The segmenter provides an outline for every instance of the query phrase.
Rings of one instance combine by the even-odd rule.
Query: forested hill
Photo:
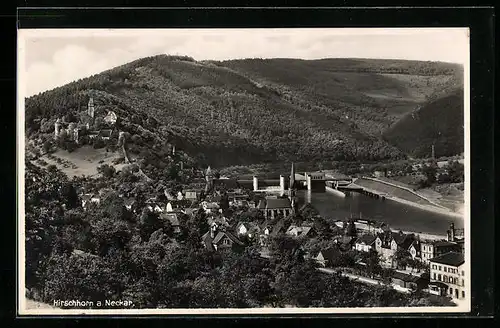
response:
[[[370,60],[330,59],[309,61],[290,59],[254,59],[217,62],[210,61],[198,62],[188,57],[160,55],[141,59],[47,92],[26,99],[26,121],[29,133],[32,137],[39,133],[50,133],[57,117],[83,109],[92,92],[97,106],[114,109],[121,119],[124,130],[140,137],[134,139],[144,142],[153,137],[163,142],[169,141],[202,161],[216,166],[278,161],[353,160],[376,160],[403,157],[404,153],[384,140],[382,136],[385,131],[407,113],[429,100],[461,86],[461,67],[452,64],[386,60]]]
[[[435,155],[438,157],[459,154],[464,152],[464,99],[462,90],[458,90],[450,94],[429,102],[416,110],[408,114],[398,122],[385,133],[385,138],[392,144],[412,155],[418,157],[429,157],[431,154],[432,145],[435,144]]]

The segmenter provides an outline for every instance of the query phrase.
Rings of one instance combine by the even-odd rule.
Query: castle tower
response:
[[[53,136],[57,139],[58,135],[59,137],[61,125],[60,121],[61,122],[60,118],[58,118],[55,123],[55,136]]]
[[[95,113],[95,109],[94,102],[92,97],[90,97],[88,104],[88,115],[92,118],[94,118]]]

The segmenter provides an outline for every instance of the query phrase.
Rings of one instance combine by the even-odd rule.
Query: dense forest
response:
[[[113,109],[120,117],[120,129],[130,134],[132,152],[148,151],[149,144],[161,149],[173,144],[192,156],[198,163],[220,166],[284,161],[357,160],[373,161],[399,159],[414,152],[391,138],[383,138],[383,133],[405,115],[421,105],[461,85],[461,66],[441,63],[380,60],[358,60],[336,59],[306,61],[283,59],[262,60],[258,59],[221,62],[198,62],[188,57],[160,55],[144,58],[26,99],[26,121],[28,137],[39,138],[51,133],[56,119],[66,114],[70,121],[79,111],[84,110],[89,98],[92,94],[99,110]]]
[[[432,101],[405,116],[387,131],[385,132],[384,137],[391,143],[395,145],[400,149],[409,154],[416,157],[431,157],[432,145],[435,145],[435,157],[446,156],[464,153],[464,99],[462,90],[458,90],[448,95]]]

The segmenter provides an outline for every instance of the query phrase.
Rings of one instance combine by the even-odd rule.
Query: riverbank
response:
[[[428,188],[419,189],[417,185],[418,180],[412,180],[411,177],[393,177],[395,178],[378,177],[377,180],[411,190],[417,195],[438,206],[446,208],[456,213],[464,215],[464,183],[446,183],[434,185]]]
[[[374,178],[364,177],[363,178],[354,180],[356,184],[368,190],[371,190],[376,193],[384,194],[386,199],[390,200],[427,211],[457,218],[463,218],[465,214],[456,212],[444,206],[440,205],[418,193],[408,188],[386,181]]]
[[[390,200],[403,204],[417,208],[427,211],[452,217],[457,218],[464,218],[464,215],[459,213],[454,212],[449,209],[440,207],[437,207],[433,205],[426,205],[420,204],[413,202],[400,198],[392,196],[386,196],[386,200]]]

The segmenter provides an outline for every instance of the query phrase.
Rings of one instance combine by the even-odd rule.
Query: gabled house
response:
[[[115,124],[117,120],[117,116],[113,111],[109,111],[105,117],[104,118],[104,122],[106,122],[108,124],[113,125]]]
[[[375,243],[375,248],[378,253],[382,256],[382,260],[381,265],[388,267],[392,267],[397,265],[394,258],[398,250],[403,250],[408,252],[413,259],[420,257],[420,242],[414,234],[406,234],[401,231],[397,233],[390,231],[378,234]]]
[[[339,249],[338,249],[334,247],[330,247],[330,248],[323,250],[322,250],[318,253],[314,259],[321,265],[324,267],[327,267],[331,265],[331,263],[334,263],[335,259],[339,257],[340,253]]]
[[[209,231],[202,236],[202,242],[205,247],[206,248],[211,251],[214,251],[233,248],[231,247],[235,246],[244,246],[244,243],[235,236],[235,235],[228,231],[223,229],[219,229],[213,226]]]
[[[365,234],[361,236],[355,241],[355,249],[359,251],[368,252],[373,249],[375,249],[375,241],[376,243],[377,236],[369,234]]]
[[[208,217],[207,218],[207,222],[211,227],[215,226],[217,227],[221,227],[225,229],[229,228],[231,226],[228,221],[227,218],[222,215],[212,215]]]
[[[407,249],[413,260],[414,259],[420,259],[421,257],[421,244],[420,240],[416,239],[414,239],[412,243],[410,245],[408,249]]]
[[[310,226],[298,226],[292,225],[286,230],[286,234],[295,238],[312,237],[316,236],[317,234],[314,228]]]
[[[236,234],[239,235],[243,236],[247,236],[250,238],[252,238],[259,235],[260,231],[260,227],[256,224],[249,222],[240,222],[236,227]]]

